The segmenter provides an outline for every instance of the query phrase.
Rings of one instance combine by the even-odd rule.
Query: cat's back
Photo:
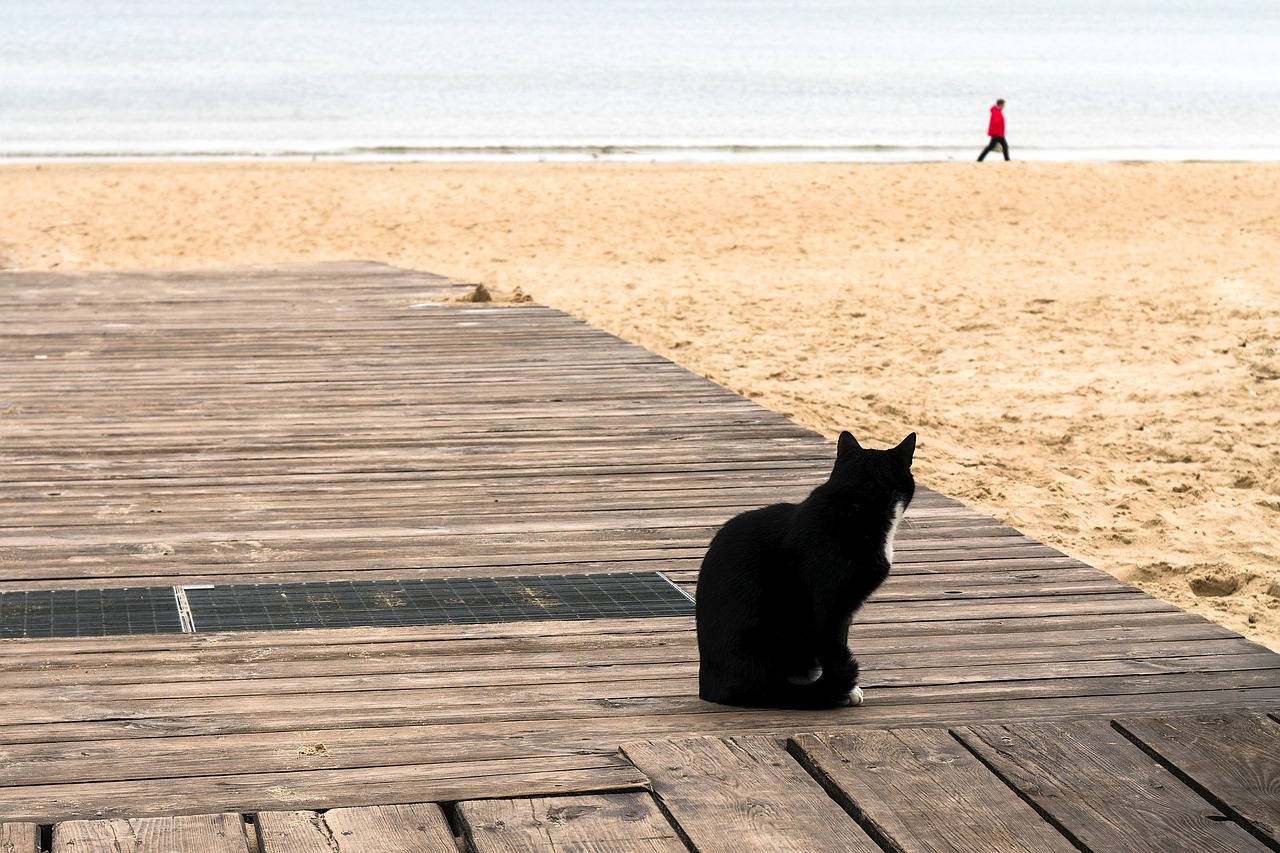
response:
[[[796,508],[794,504],[780,503],[740,513],[727,521],[714,536],[703,559],[699,574],[697,599],[713,598],[732,589],[758,588],[766,584],[771,570],[784,556]]]
[[[797,505],[788,503],[778,503],[738,514],[725,523],[712,539],[704,560],[704,569],[707,561],[714,561],[732,555],[738,559],[763,550],[781,548],[790,531]]]

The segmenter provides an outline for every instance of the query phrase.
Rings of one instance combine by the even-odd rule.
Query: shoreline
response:
[[[405,148],[381,147],[315,151],[289,150],[267,153],[241,151],[167,152],[0,153],[0,167],[33,165],[114,164],[294,164],[299,163],[432,165],[617,164],[640,165],[902,165],[959,164],[974,162],[982,142],[974,146],[861,146],[857,147],[708,145],[695,147],[630,145],[540,146],[501,145],[474,147]],[[1217,151],[1190,149],[1107,149],[1091,150],[1019,147],[1014,161],[1063,165],[1104,164],[1280,164],[1280,149]]]
[[[182,268],[365,258],[525,293],[658,353],[831,438],[846,427],[874,447],[920,432],[919,481],[1156,595],[1280,651],[1280,295],[1274,272],[1280,268],[1280,163],[791,163],[369,163],[254,160],[0,163],[0,269],[71,270]]]

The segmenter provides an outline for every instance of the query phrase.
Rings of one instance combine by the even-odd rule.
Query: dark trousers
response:
[[[1002,136],[992,136],[989,143],[979,156],[977,161],[982,162],[986,156],[998,147],[1002,150],[1005,161],[1010,161],[1008,145],[1006,139]]]

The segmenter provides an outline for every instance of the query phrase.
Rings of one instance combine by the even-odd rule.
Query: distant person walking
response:
[[[995,105],[991,107],[988,133],[990,141],[979,156],[977,161],[982,162],[988,154],[995,150],[998,146],[1003,152],[1004,160],[1010,160],[1008,145],[1005,136],[1005,123],[1002,111],[1005,103],[1004,99],[998,99]]]

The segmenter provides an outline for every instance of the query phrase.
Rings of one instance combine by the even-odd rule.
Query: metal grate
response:
[[[267,630],[478,623],[540,620],[570,620],[692,615],[692,600],[658,572],[620,574],[532,576],[191,587],[185,590],[195,631]]]
[[[384,627],[546,620],[573,620],[693,615],[693,600],[659,572],[582,575],[552,575],[311,583],[0,592],[0,638],[35,638],[174,633],[189,631],[285,630],[309,628]]]
[[[114,589],[23,591],[0,593],[0,638],[91,637],[124,634],[182,633],[182,629],[173,589],[169,587]]]

